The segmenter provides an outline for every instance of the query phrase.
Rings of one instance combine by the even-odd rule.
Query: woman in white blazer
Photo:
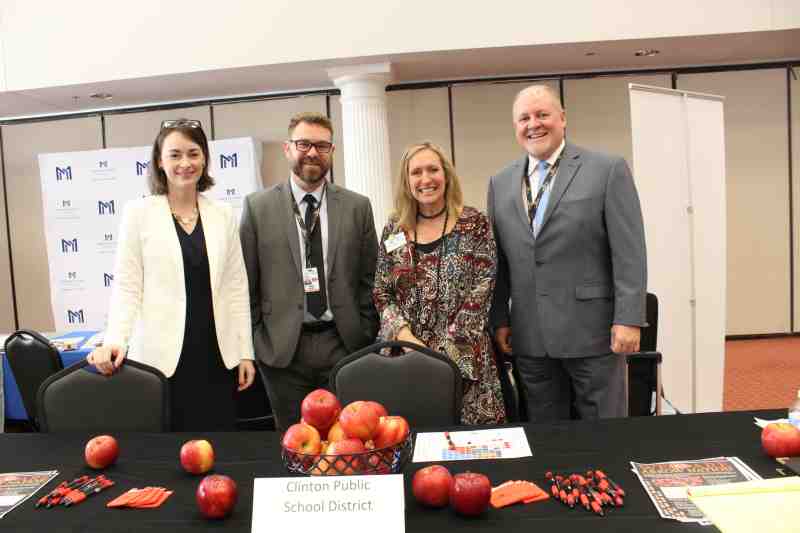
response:
[[[126,356],[158,368],[169,378],[171,392],[171,422],[174,431],[235,429],[236,412],[235,392],[251,386],[255,375],[252,341],[248,286],[236,221],[230,207],[199,194],[215,184],[208,174],[209,153],[208,142],[199,121],[181,119],[164,122],[153,146],[149,176],[151,195],[127,204],[123,214],[108,324],[103,345],[92,352],[87,359],[103,374],[110,375],[120,366]]]

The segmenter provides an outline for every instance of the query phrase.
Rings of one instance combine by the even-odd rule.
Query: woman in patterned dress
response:
[[[490,224],[486,216],[474,208],[463,205],[461,187],[453,166],[439,147],[428,142],[409,146],[403,157],[394,196],[395,210],[383,230],[376,269],[374,300],[381,317],[380,341],[399,340],[422,345],[448,356],[460,369],[463,381],[463,405],[461,419],[462,424],[489,424],[505,422],[505,409],[491,342],[486,328],[496,273],[496,248]]]

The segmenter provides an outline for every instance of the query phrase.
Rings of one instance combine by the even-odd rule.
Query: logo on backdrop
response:
[[[61,288],[64,292],[81,292],[85,290],[85,281],[78,271],[67,271],[63,277],[59,281]]]
[[[106,160],[100,160],[102,161],[98,161],[98,167],[101,168],[108,168],[108,161]]]
[[[114,279],[114,278],[113,274],[105,273],[103,274],[103,278],[104,286],[106,287],[110,287]]]
[[[98,215],[104,215],[106,214],[111,215],[115,215],[115,200],[111,200],[107,202],[102,201],[98,201]]]
[[[147,171],[149,166],[149,161],[142,162],[138,161],[136,161],[136,176],[140,176],[144,175]]]
[[[66,220],[76,220],[80,218],[80,212],[78,208],[79,202],[73,199],[63,199],[56,199],[54,213],[56,219],[61,221]]]
[[[85,315],[83,309],[77,309],[75,310],[67,309],[67,322],[70,324],[85,324]]]
[[[220,168],[224,169],[227,168],[238,168],[238,153],[234,153],[230,154],[231,155],[220,154]]]
[[[63,254],[78,252],[78,238],[73,238],[75,239],[69,240],[61,239],[61,249]]]
[[[63,168],[59,167],[56,167],[56,181],[68,180],[71,181],[72,179],[72,172],[71,165]]]
[[[237,196],[237,189],[235,188],[226,188],[226,196]]]
[[[113,233],[105,233],[105,232],[99,235],[100,238],[95,242],[95,252],[99,254],[111,254],[115,253],[116,249],[116,245]]]

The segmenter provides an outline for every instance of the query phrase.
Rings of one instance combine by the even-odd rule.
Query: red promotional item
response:
[[[130,490],[107,503],[106,506],[110,508],[120,508],[124,507],[135,508],[156,508],[162,505],[173,492],[161,487],[146,487],[142,489],[135,488]]]
[[[493,486],[490,501],[491,505],[496,508],[500,508],[520,502],[525,503],[530,503],[550,498],[548,494],[534,483],[527,481],[508,481],[494,488]]]

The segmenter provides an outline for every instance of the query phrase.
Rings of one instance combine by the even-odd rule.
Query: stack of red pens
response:
[[[574,473],[567,476],[557,475],[549,471],[545,473],[545,478],[551,485],[550,490],[555,499],[572,508],[578,505],[601,516],[605,516],[604,507],[623,507],[625,491],[616,483],[605,475],[602,470],[589,470],[583,475]]]
[[[79,503],[91,495],[100,492],[113,485],[115,483],[103,475],[92,477],[84,475],[74,479],[68,482],[64,481],[60,484],[52,491],[38,500],[36,504],[37,508],[41,507],[50,508],[57,505],[62,505],[68,507]]]

